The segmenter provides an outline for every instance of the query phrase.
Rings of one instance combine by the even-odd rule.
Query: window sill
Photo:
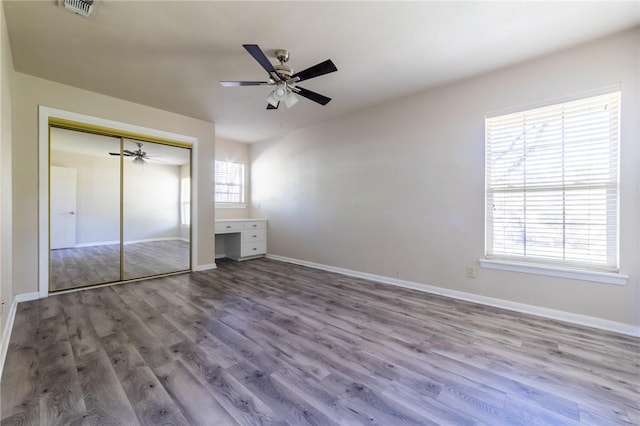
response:
[[[215,206],[216,210],[218,208],[226,209],[237,208],[246,208],[246,204],[244,203],[216,203]]]
[[[611,284],[620,285],[626,285],[628,276],[623,274],[573,269],[508,261],[488,259],[480,259],[479,262],[481,267],[490,269],[494,269],[533,274],[573,279]]]

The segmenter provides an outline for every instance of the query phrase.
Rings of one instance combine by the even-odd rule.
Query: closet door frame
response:
[[[49,170],[50,156],[49,145],[51,125],[94,133],[141,140],[191,149],[191,203],[190,270],[194,269],[194,263],[197,258],[197,214],[198,208],[197,193],[197,149],[198,139],[193,137],[101,118],[47,107],[40,105],[39,109],[38,128],[39,152],[39,192],[38,215],[39,231],[38,251],[39,257],[38,266],[38,298],[47,297],[49,293],[50,265],[49,234],[50,230],[49,213]],[[94,286],[112,285],[112,283]]]

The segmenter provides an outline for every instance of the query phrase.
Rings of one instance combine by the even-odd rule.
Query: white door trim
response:
[[[194,269],[197,261],[198,209],[197,197],[198,191],[197,178],[198,164],[198,138],[135,125],[47,107],[39,104],[38,132],[39,148],[39,200],[38,204],[39,226],[38,232],[39,236],[38,286],[40,299],[48,296],[49,274],[49,196],[48,192],[49,184],[49,118],[55,118],[64,119],[82,123],[161,138],[173,140],[191,145],[192,153],[191,165],[192,181],[192,190],[191,209],[192,213],[191,234],[191,262]]]

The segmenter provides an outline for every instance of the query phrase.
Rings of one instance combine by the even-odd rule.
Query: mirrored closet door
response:
[[[190,239],[191,149],[153,142],[50,126],[50,198],[50,258],[49,291],[53,292],[68,289],[148,277],[189,270],[191,248]]]
[[[138,161],[123,161],[123,205],[124,279],[131,279],[189,269],[190,239],[190,149],[153,143],[124,139],[124,152],[143,152],[145,163]]]

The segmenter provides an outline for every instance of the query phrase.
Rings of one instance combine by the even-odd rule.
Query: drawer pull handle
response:
[[[252,225],[254,228],[258,226],[255,224]]]
[[[231,225],[226,225],[226,228],[229,229],[231,228]]]
[[[258,249],[254,247],[254,248],[251,249],[254,251],[256,251]]]
[[[254,235],[251,237],[256,238],[257,238],[257,235]]]

